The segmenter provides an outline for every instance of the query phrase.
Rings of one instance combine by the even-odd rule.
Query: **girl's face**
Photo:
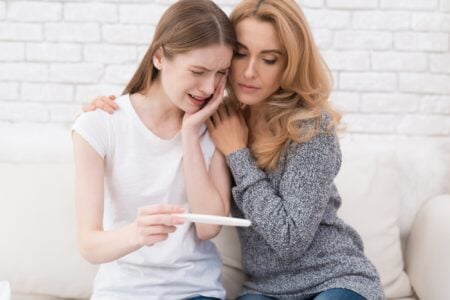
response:
[[[197,111],[206,104],[213,94],[219,82],[220,78],[225,75],[229,67],[233,52],[229,46],[217,44],[192,50],[185,53],[175,55],[173,58],[169,59],[163,56],[159,56],[155,55],[154,62],[155,66],[160,70],[160,81],[164,92],[170,101],[177,107],[186,112],[192,113]]]
[[[241,103],[249,105],[256,105],[261,103],[279,89],[281,81],[282,72],[285,65],[285,59],[275,28],[271,23],[258,20],[250,17],[239,22],[235,28],[238,42],[238,48],[233,58],[230,73],[231,84],[236,96]]]

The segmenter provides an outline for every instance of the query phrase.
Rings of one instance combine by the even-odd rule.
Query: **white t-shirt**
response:
[[[163,140],[154,134],[143,124],[133,107],[128,95],[116,99],[119,109],[111,115],[100,110],[82,114],[76,121],[72,129],[81,135],[105,160],[105,180],[104,219],[103,224],[105,230],[121,227],[134,221],[139,207],[161,203],[179,204],[189,210],[185,191],[182,161],[182,146],[180,132],[170,140]],[[119,300],[134,299],[180,299],[202,295],[210,297],[225,298],[225,292],[220,282],[221,264],[219,255],[212,242],[199,240],[195,234],[195,230],[192,223],[186,222],[178,227],[176,232],[169,235],[169,239],[149,247],[144,247],[115,261],[101,265],[97,274],[91,299]],[[215,148],[204,126],[201,135],[201,148],[208,167]]]

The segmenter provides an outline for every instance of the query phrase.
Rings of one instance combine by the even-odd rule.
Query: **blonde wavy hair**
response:
[[[330,120],[327,130],[333,131],[342,116],[330,106],[328,101],[332,84],[329,70],[324,62],[314,41],[305,16],[294,0],[243,0],[232,12],[230,18],[234,27],[245,18],[255,18],[264,22],[269,22],[274,26],[280,40],[286,60],[286,64],[282,76],[280,89],[264,102],[262,112],[267,128],[252,128],[253,140],[250,147],[258,165],[265,170],[274,170],[277,166],[284,149],[291,141],[301,143],[309,140],[319,133],[324,113],[329,116]],[[229,87],[228,92],[232,101],[237,101],[233,92]]]

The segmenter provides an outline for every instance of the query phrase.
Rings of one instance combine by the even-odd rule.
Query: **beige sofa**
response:
[[[366,252],[379,270],[388,299],[414,299],[433,300],[450,299],[450,234],[449,153],[445,146],[434,143],[412,142],[367,143],[343,141],[342,146],[344,161],[336,182],[343,199],[343,206],[340,212],[341,216],[358,230],[364,239]],[[0,281],[4,289],[7,281],[11,286],[13,300],[36,299],[84,299],[89,297],[96,268],[83,260],[78,253],[75,230],[74,213],[74,181],[70,138],[68,129],[39,130],[40,138],[33,138],[28,130],[19,130],[13,136],[0,138],[3,149],[0,153]],[[215,241],[222,255],[224,265],[223,278],[230,300],[237,294],[245,277],[240,268],[239,242],[234,228],[224,228]]]

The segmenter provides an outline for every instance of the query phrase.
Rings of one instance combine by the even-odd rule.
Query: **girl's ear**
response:
[[[153,64],[156,69],[161,70],[162,66],[163,54],[162,48],[160,46],[155,52],[155,54],[153,56]]]

